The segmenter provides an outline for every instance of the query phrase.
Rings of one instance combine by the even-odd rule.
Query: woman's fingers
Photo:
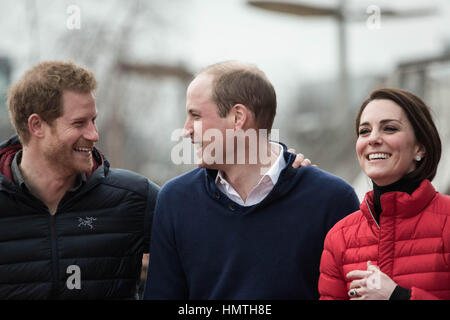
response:
[[[367,282],[366,283],[366,278],[362,278],[364,279],[356,280],[352,281],[350,285],[350,287],[351,289],[356,288],[365,287]]]
[[[349,290],[348,293],[350,300],[362,300],[364,299],[367,292],[367,289],[364,287],[360,287],[358,288],[354,288]]]
[[[350,279],[359,279],[364,278],[369,276],[373,273],[372,271],[362,270],[354,270],[347,273],[346,277]]]

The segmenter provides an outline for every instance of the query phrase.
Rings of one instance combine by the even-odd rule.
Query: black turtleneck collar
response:
[[[410,195],[418,188],[421,182],[414,179],[408,178],[405,177],[389,185],[385,186],[380,186],[376,185],[376,183],[372,181],[373,183],[374,196],[373,199],[377,222],[379,222],[379,217],[382,212],[382,209],[380,199],[381,195],[387,192],[395,191],[408,193]]]

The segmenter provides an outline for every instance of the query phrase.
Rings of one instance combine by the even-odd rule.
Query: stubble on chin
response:
[[[76,161],[70,151],[65,151],[64,148],[59,147],[55,146],[56,147],[51,147],[44,151],[44,156],[48,163],[52,167],[61,174],[66,176],[82,174],[91,174],[94,164],[92,155],[87,159],[80,161],[81,160]]]

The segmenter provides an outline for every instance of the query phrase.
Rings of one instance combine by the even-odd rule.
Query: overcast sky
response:
[[[300,75],[313,81],[332,76],[337,72],[337,32],[336,23],[330,18],[306,18],[269,12],[247,5],[245,0],[172,0],[165,3],[161,1],[159,14],[165,15],[182,29],[168,40],[171,50],[165,52],[161,58],[184,61],[196,68],[219,60],[238,59],[255,62],[275,77],[293,75]],[[381,15],[381,29],[369,30],[364,21],[347,24],[349,69],[354,74],[369,72],[389,72],[399,61],[423,57],[436,54],[443,51],[445,38],[450,43],[450,0],[437,0],[353,1],[347,0],[347,6],[351,9],[359,8],[363,15],[369,4],[377,4],[381,9],[394,4],[400,11],[414,7],[435,7],[438,13],[432,17],[388,20]],[[21,55],[40,42],[41,59],[51,55],[48,37],[54,36],[58,31],[54,25],[55,21],[62,21],[67,15],[65,9],[70,4],[80,5],[82,18],[100,16],[106,23],[115,21],[121,18],[121,10],[114,11],[114,1],[86,1],[82,0],[64,1],[46,0],[42,1],[24,0],[18,1],[0,0],[0,19],[1,28],[0,52]],[[39,37],[30,39],[29,20],[33,9],[38,9]],[[136,44],[140,56],[153,56],[153,52],[158,52],[158,48],[148,48],[143,44]],[[312,3],[327,6],[336,6],[337,0],[303,0],[302,3]],[[148,31],[145,36],[152,38]]]
[[[204,66],[221,60],[238,59],[255,63],[262,68],[273,82],[282,100],[285,92],[297,89],[299,83],[319,82],[337,77],[338,71],[338,56],[337,23],[331,18],[306,18],[267,11],[249,6],[245,0],[216,1],[212,0],[191,0],[182,2],[181,10],[176,9],[165,13],[184,31],[179,34],[168,38],[166,44],[170,49],[165,52],[163,58],[172,61],[184,60],[194,71]],[[368,6],[375,4],[381,9],[380,29],[368,29],[365,20],[347,23],[347,52],[348,68],[351,75],[389,75],[398,63],[438,55],[450,46],[450,0],[397,0],[393,1],[357,0],[347,0],[347,8],[354,13],[358,12],[365,19],[370,18],[366,11]],[[435,8],[436,14],[426,17],[402,19],[390,19],[383,16],[383,10],[393,8],[401,12],[409,9],[426,8]],[[156,48],[151,48],[143,41],[149,34],[143,34],[137,43],[135,52],[142,57],[148,56],[151,51],[157,56]],[[304,0],[299,2],[332,7],[337,6],[338,0]]]
[[[305,18],[266,11],[246,5],[245,1],[238,0],[222,1],[195,0],[192,18],[195,28],[193,33],[195,46],[191,52],[191,60],[198,64],[202,64],[232,58],[255,61],[273,75],[288,77],[295,74],[314,81],[335,75],[337,71],[337,29],[335,21],[329,18]],[[432,17],[388,20],[381,15],[380,29],[374,30],[367,29],[365,21],[347,24],[348,44],[348,60],[350,72],[355,74],[389,72],[399,61],[421,58],[440,53],[444,47],[444,38],[450,43],[450,1],[364,1],[348,1],[348,7],[359,8],[363,15],[370,4],[378,3],[382,12],[384,4],[395,3],[399,11],[413,7],[435,7],[438,13]],[[338,1],[316,0],[308,3],[334,4]]]

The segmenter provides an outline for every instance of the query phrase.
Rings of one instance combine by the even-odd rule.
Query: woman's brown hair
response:
[[[384,88],[382,89],[374,90],[362,104],[356,118],[356,133],[358,136],[361,115],[367,105],[374,100],[390,100],[394,102],[403,109],[413,128],[416,140],[425,148],[425,154],[423,159],[417,163],[417,168],[407,176],[420,181],[427,179],[431,181],[435,176],[440,159],[442,146],[439,134],[433,121],[429,107],[417,96],[407,91],[390,88]]]

